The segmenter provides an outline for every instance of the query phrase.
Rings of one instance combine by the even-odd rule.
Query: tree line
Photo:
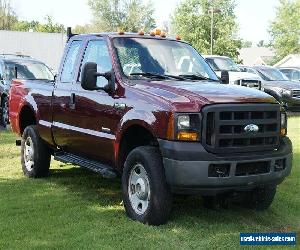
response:
[[[168,22],[164,25],[163,29],[171,35],[180,35],[182,39],[190,43],[199,51],[204,54],[209,54],[211,47],[211,20],[213,13],[213,54],[226,55],[236,59],[238,55],[238,50],[243,46],[252,46],[250,42],[242,40],[239,36],[237,19],[235,14],[236,0],[182,0],[170,17]],[[75,26],[74,32],[80,33],[114,31],[122,30],[129,32],[136,32],[142,29],[146,33],[156,27],[154,16],[154,8],[151,1],[135,0],[88,0],[88,4],[92,12],[93,18],[90,24]],[[269,25],[270,43],[266,45],[272,47],[276,53],[276,61],[291,53],[300,53],[300,0],[279,0],[279,4],[276,11],[276,16]],[[44,23],[36,21],[25,21],[19,19],[11,4],[10,0],[0,0],[0,29],[5,30],[48,32],[66,32],[64,25],[54,22],[51,16],[46,16]],[[260,41],[256,46],[266,46],[265,41]]]

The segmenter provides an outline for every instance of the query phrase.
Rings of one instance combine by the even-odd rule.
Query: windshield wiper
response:
[[[165,74],[163,75],[155,73],[147,72],[140,72],[136,73],[132,73],[129,75],[134,76],[142,76],[150,78],[167,79],[172,78],[178,80],[184,80],[184,77],[173,75]]]
[[[212,81],[219,82],[219,80],[217,80],[209,78],[206,77],[198,74],[185,74],[183,75],[179,75],[179,77],[180,77],[193,80],[207,80]]]

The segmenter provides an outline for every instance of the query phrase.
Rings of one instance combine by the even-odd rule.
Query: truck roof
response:
[[[201,55],[205,58],[230,58],[227,56],[213,55],[212,55]]]
[[[86,38],[95,36],[104,37],[109,37],[113,38],[118,37],[137,38],[145,38],[163,40],[182,41],[181,39],[178,39],[170,37],[163,37],[158,35],[154,35],[146,34],[146,33],[142,35],[138,33],[132,33],[126,32],[123,34],[122,34],[119,32],[105,32],[101,33],[98,33],[82,34],[73,35],[71,39]]]

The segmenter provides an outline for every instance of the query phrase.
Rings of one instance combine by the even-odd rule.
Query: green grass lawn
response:
[[[20,148],[15,146],[15,136],[8,132],[0,132],[0,249],[65,248],[63,249],[84,248],[104,249],[125,248],[141,249],[150,248],[176,249],[181,248],[195,248],[234,249],[239,247],[239,232],[260,232],[291,231],[300,232],[300,122],[300,117],[291,117],[289,121],[289,135],[294,145],[294,163],[292,174],[280,185],[274,202],[268,210],[263,212],[257,212],[233,206],[228,209],[212,210],[205,209],[200,198],[191,197],[187,198],[175,198],[174,207],[169,223],[163,226],[157,227],[148,226],[132,221],[126,217],[122,203],[119,180],[107,180],[98,175],[86,170],[52,161],[51,168],[51,177],[44,179],[26,179],[21,172],[19,152]]]

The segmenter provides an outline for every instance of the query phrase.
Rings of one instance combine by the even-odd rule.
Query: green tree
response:
[[[200,52],[206,54],[210,54],[211,28],[211,14],[208,13],[212,8],[218,12],[214,14],[213,35],[214,39],[213,41],[214,45],[213,54],[226,55],[236,59],[238,55],[238,49],[240,49],[242,45],[242,41],[237,36],[238,27],[236,21],[236,17],[234,13],[235,5],[235,0],[183,0],[179,6],[175,10],[171,18],[172,33],[180,35],[185,40],[189,42]]]
[[[0,0],[0,29],[3,30],[10,30],[14,25],[17,21],[17,17],[14,10],[11,5],[11,1],[9,0]]]
[[[280,0],[280,3],[277,9],[276,17],[271,23],[269,31],[271,38],[271,45],[275,51],[276,55],[276,60],[279,60],[289,54],[293,54],[300,53],[300,0]]]
[[[243,40],[242,41],[242,47],[245,48],[249,48],[253,46],[251,45],[253,45],[251,41]]]
[[[17,21],[12,28],[12,30],[21,31],[26,31],[32,30],[36,32],[58,33],[60,33],[66,31],[64,25],[57,23],[54,22],[52,17],[50,16],[46,16],[45,19],[46,22],[44,24],[37,21]]]
[[[151,29],[155,27],[155,21],[153,17],[154,10],[151,2],[144,4],[142,0],[89,0],[88,3],[92,11],[93,15],[93,25],[97,31],[114,31],[123,30],[129,32],[137,32],[141,29],[143,29],[147,32]]]
[[[265,44],[264,40],[260,40],[257,45],[257,47],[264,47],[265,45]]]

